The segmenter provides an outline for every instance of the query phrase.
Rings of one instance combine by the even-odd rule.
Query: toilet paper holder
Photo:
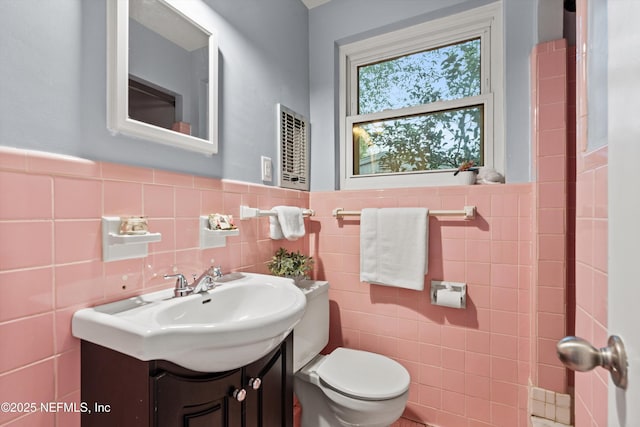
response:
[[[431,283],[430,298],[431,296],[431,304],[438,305],[455,308],[466,308],[466,290],[467,286],[466,283],[444,281],[440,281],[432,280]],[[445,291],[452,292],[458,294],[460,301],[460,305],[454,307],[453,305],[445,304],[442,301],[438,303],[438,291]]]

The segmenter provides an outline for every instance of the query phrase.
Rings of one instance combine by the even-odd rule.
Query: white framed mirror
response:
[[[209,155],[217,153],[218,147],[217,133],[218,129],[218,49],[216,32],[207,18],[211,12],[202,0],[108,0],[107,21],[107,103],[107,123],[111,131]]]

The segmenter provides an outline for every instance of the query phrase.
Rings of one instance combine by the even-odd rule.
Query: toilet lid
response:
[[[339,392],[356,398],[374,400],[385,400],[399,396],[409,389],[410,377],[408,371],[396,361],[381,355],[363,351],[342,348],[338,348],[326,357],[317,371],[318,376],[329,386]]]

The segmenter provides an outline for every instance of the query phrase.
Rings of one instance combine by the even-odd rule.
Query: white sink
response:
[[[302,317],[306,304],[306,298],[290,279],[251,273],[233,273],[223,278],[213,290],[203,293],[173,298],[173,288],[77,311],[72,318],[72,333],[76,337],[120,352],[144,361],[160,359],[169,361],[189,369],[205,372],[219,372],[237,368],[259,359],[280,344]]]

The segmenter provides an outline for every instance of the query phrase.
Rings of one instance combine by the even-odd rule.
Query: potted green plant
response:
[[[305,278],[309,278],[308,273],[313,267],[314,262],[313,257],[307,256],[302,254],[298,251],[294,252],[290,252],[281,247],[276,252],[272,259],[266,264],[271,274],[278,276],[293,278],[296,283]]]

